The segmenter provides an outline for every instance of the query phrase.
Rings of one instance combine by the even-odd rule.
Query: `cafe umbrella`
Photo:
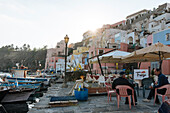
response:
[[[123,62],[144,62],[155,61],[159,61],[159,67],[161,70],[162,60],[167,60],[165,59],[170,58],[170,47],[162,44],[163,43],[157,42],[159,43],[156,43],[152,45],[142,49],[138,50],[135,51],[128,55],[123,57]]]
[[[129,52],[121,51],[117,50],[103,55],[98,57],[100,58],[99,59],[101,63],[121,63],[122,58],[121,60],[122,57],[131,54]],[[91,63],[98,63],[98,59],[96,58],[95,58],[91,60]]]

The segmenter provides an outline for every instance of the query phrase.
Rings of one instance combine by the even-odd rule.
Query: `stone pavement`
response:
[[[115,96],[112,97],[112,100],[109,104],[107,101],[107,95],[99,96],[90,96],[87,101],[82,101],[78,102],[78,105],[74,106],[63,107],[59,107],[49,108],[49,105],[48,105],[51,96],[64,96],[68,95],[69,92],[74,84],[73,82],[68,82],[70,83],[66,83],[70,86],[67,88],[61,88],[62,84],[54,84],[48,89],[47,93],[44,93],[44,96],[40,98],[40,102],[36,103],[34,107],[31,109],[30,109],[28,113],[113,113],[111,112],[118,113],[157,113],[158,110],[161,105],[153,105],[153,99],[150,103],[142,102],[143,97],[142,92],[142,90],[140,90],[140,95],[138,98],[138,105],[134,106],[133,105],[131,109],[129,109],[129,105],[124,105],[125,101],[124,97],[121,98],[119,110],[117,107],[117,101]],[[146,92],[146,96],[148,95],[149,91],[148,89]],[[162,101],[160,97],[160,101]]]

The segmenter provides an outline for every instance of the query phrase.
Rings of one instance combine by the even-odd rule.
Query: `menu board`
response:
[[[144,78],[148,78],[149,77],[148,70],[149,69],[134,69],[134,79],[137,80],[142,80]]]

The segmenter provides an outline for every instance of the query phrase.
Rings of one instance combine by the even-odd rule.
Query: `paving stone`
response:
[[[132,106],[132,109],[129,109],[129,105],[125,105],[124,102],[125,102],[125,98],[121,98],[120,104],[120,108],[118,110],[117,105],[117,101],[116,97],[112,97],[112,102],[111,100],[108,104],[107,99],[107,95],[99,96],[90,96],[87,101],[82,101],[78,102],[78,105],[76,106],[61,107],[47,108],[50,106],[48,105],[51,96],[67,96],[69,92],[74,84],[74,82],[68,82],[69,87],[67,88],[61,88],[62,84],[52,84],[52,86],[47,89],[49,90],[45,93],[44,93],[43,97],[40,98],[40,102],[39,103],[35,103],[35,108],[30,109],[28,113],[68,113],[114,113],[112,112],[117,113],[156,113],[159,108],[162,105],[153,105],[153,99],[150,103],[146,103],[142,101],[143,97],[142,90],[138,91],[140,92],[140,96],[138,98],[138,105],[136,106]],[[146,97],[149,93],[149,90],[146,90]],[[161,97],[160,100],[161,102]]]

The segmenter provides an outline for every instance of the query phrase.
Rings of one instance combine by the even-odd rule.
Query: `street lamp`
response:
[[[69,39],[69,37],[66,35],[64,38],[66,47],[65,45],[65,74],[63,83],[62,87],[64,88],[68,87],[66,80],[66,71],[67,57],[67,46]]]

